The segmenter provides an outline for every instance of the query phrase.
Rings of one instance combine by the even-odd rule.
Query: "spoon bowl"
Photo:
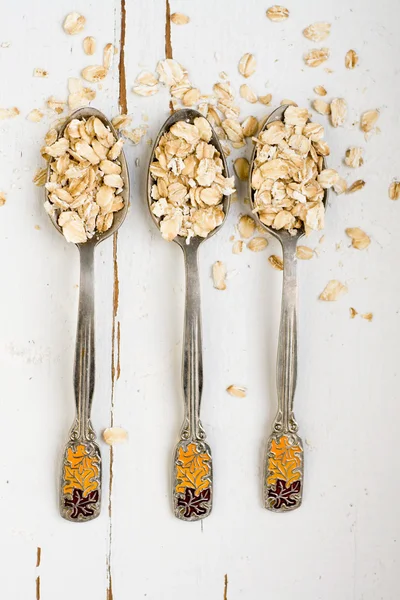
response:
[[[297,241],[305,235],[304,227],[295,230],[294,234],[289,233],[287,230],[277,230],[265,224],[260,220],[257,212],[254,212],[255,207],[254,198],[255,189],[254,191],[251,184],[257,150],[256,144],[255,143],[251,154],[249,176],[249,192],[250,204],[252,209],[252,213],[255,217],[258,223],[264,230],[268,232],[280,241],[282,245],[284,244],[293,243],[293,239]],[[282,105],[273,111],[265,121],[259,133],[260,135],[272,122],[279,121],[283,121],[285,112],[289,105]],[[327,206],[328,190],[324,190],[324,194],[323,203],[325,207]],[[323,169],[327,168],[325,157],[323,163]]]
[[[174,112],[164,123],[160,130],[153,146],[149,165],[147,183],[147,198],[150,214],[157,227],[160,228],[160,219],[154,215],[150,208],[153,201],[151,194],[151,188],[154,182],[150,172],[150,165],[154,160],[157,147],[162,136],[178,121],[184,121],[192,125],[195,118],[204,117],[200,112],[194,109],[185,108]],[[189,242],[197,247],[203,242],[207,240],[220,230],[225,222],[230,206],[230,196],[223,196],[223,204],[224,219],[221,224],[208,234],[206,238],[199,236],[193,236]],[[228,167],[224,153],[218,138],[211,124],[212,136],[209,144],[213,145],[218,151],[223,164],[223,173],[224,177],[228,177]],[[173,240],[184,249],[188,246],[185,237],[177,235]]]
[[[124,187],[120,195],[124,201],[124,207],[119,211],[114,213],[113,223],[109,230],[103,233],[96,232],[92,237],[82,244],[75,244],[79,247],[89,245],[97,246],[98,244],[114,234],[119,228],[125,220],[129,208],[130,188],[129,174],[126,160],[123,149],[118,159],[121,169],[121,177],[124,182]],[[93,116],[99,118],[107,128],[108,127],[116,139],[119,137],[113,125],[102,112],[97,109],[89,107],[85,107],[77,110],[70,114],[61,127],[58,132],[58,138],[62,137],[67,126],[74,119],[88,119]],[[62,234],[62,229],[58,224],[57,220],[60,211],[56,209],[55,214],[56,218],[53,218],[49,215],[51,221],[58,232]],[[47,181],[49,181],[51,173],[50,162],[49,160],[47,171]],[[48,201],[49,193],[45,187],[45,197]]]

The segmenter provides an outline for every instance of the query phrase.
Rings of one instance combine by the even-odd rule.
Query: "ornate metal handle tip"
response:
[[[100,514],[101,490],[101,459],[99,447],[95,442],[78,441],[70,441],[67,445],[62,466],[60,498],[60,511],[63,518],[75,522],[84,522],[92,520]]]
[[[270,438],[268,443],[265,474],[264,489],[265,508],[275,512],[284,512],[296,509],[301,505],[302,499],[303,475],[304,470],[303,451],[302,440],[294,433],[274,433]]]
[[[174,465],[174,479],[173,496],[174,512],[176,517],[182,520],[189,521],[196,521],[205,518],[211,513],[213,492],[212,487],[212,460],[210,447],[203,441],[188,439],[190,440],[181,440],[178,444],[175,452]]]

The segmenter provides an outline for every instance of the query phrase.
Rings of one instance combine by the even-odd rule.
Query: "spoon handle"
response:
[[[74,521],[88,521],[98,516],[100,511],[101,483],[101,460],[99,447],[95,442],[96,437],[90,421],[91,408],[93,396],[95,375],[94,295],[94,244],[86,243],[79,246],[80,254],[80,277],[79,302],[74,371],[74,386],[76,405],[76,416],[65,451],[62,468],[60,499],[60,509],[62,517]]]
[[[212,506],[212,460],[210,447],[205,441],[206,435],[200,420],[200,407],[203,382],[201,315],[200,287],[198,265],[197,245],[193,239],[191,244],[183,248],[185,259],[186,283],[186,296],[184,328],[182,380],[185,406],[184,420],[181,432],[181,438],[176,449],[174,461],[174,476],[173,499],[175,516],[181,519],[192,521],[204,518],[210,514]]]
[[[277,377],[278,411],[274,424],[273,432],[268,442],[264,486],[264,495],[266,508],[276,512],[283,512],[294,509],[300,506],[302,498],[303,466],[303,452],[302,441],[297,435],[298,427],[293,414],[293,405],[297,376],[297,277],[296,238],[283,243],[283,256],[284,262],[282,304],[277,359]]]

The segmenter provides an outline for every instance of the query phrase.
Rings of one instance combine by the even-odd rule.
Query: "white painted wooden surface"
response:
[[[286,515],[271,514],[261,507],[261,474],[264,446],[276,409],[274,371],[279,318],[281,275],[266,262],[269,254],[280,252],[273,239],[264,253],[232,255],[230,242],[246,191],[239,186],[240,203],[235,204],[223,230],[201,248],[205,376],[203,418],[213,452],[215,475],[215,502],[212,516],[201,525],[178,522],[172,515],[169,497],[172,453],[182,418],[180,371],[183,307],[183,262],[178,246],[163,242],[146,212],[144,181],[150,149],[146,143],[127,149],[132,181],[132,207],[118,238],[119,309],[116,319],[121,329],[121,375],[114,388],[114,423],[129,429],[129,442],[114,449],[111,515],[108,511],[110,450],[103,442],[104,483],[102,517],[86,525],[74,525],[58,517],[57,496],[60,457],[73,416],[72,367],[77,305],[78,255],[51,226],[42,207],[42,190],[31,185],[32,176],[41,163],[39,148],[52,118],[35,125],[24,118],[31,109],[42,107],[50,94],[66,99],[66,80],[94,61],[82,52],[82,37],[93,34],[98,41],[97,63],[106,42],[120,43],[120,1],[34,2],[5,3],[0,24],[0,42],[11,42],[9,48],[0,47],[0,107],[18,106],[21,116],[0,123],[0,189],[8,194],[0,219],[1,272],[0,355],[2,446],[0,465],[1,599],[16,600],[35,598],[38,575],[42,600],[210,599],[224,598],[224,574],[228,575],[227,599],[397,600],[399,559],[398,386],[400,204],[388,200],[387,188],[399,175],[399,6],[397,0],[286,1],[291,16],[285,23],[272,23],[264,16],[269,2],[171,0],[171,12],[186,12],[192,21],[184,27],[171,26],[173,56],[188,68],[191,80],[206,94],[222,70],[227,72],[237,93],[241,80],[236,67],[243,52],[254,52],[259,67],[249,82],[259,94],[273,93],[273,106],[288,97],[308,106],[316,84],[326,85],[330,97],[343,96],[350,105],[346,127],[327,131],[332,150],[331,164],[350,179],[365,178],[366,188],[353,196],[331,197],[320,257],[300,264],[300,365],[295,408],[306,450],[305,494],[302,509]],[[152,70],[164,54],[165,0],[127,1],[125,60],[129,110],[138,126],[146,113],[152,138],[168,114],[167,91],[145,100],[130,93],[134,78],[143,67]],[[113,243],[110,239],[99,248],[96,256],[97,382],[92,422],[99,433],[110,424],[113,303]],[[332,22],[330,73],[305,67],[301,55],[313,45],[302,36],[302,28],[317,20]],[[118,56],[94,104],[111,117],[118,113]],[[361,111],[379,107],[381,133],[365,143],[357,124]],[[320,303],[316,298],[331,277],[347,282],[350,293],[335,304]],[[78,10],[88,18],[84,34],[66,37],[60,25],[69,11]],[[368,251],[352,250],[343,230],[349,226],[362,226],[373,239]],[[231,275],[226,292],[213,290],[209,269],[215,260],[224,260]],[[365,147],[365,165],[355,173],[340,164],[351,143]],[[344,54],[352,47],[360,53],[360,65],[353,72],[344,69]],[[232,382],[248,387],[246,399],[233,399],[224,390]],[[349,307],[374,314],[373,322],[349,318]],[[243,114],[265,115],[265,106],[242,103]],[[31,77],[35,66],[49,70],[48,80]],[[42,548],[41,565],[35,569],[37,546]]]

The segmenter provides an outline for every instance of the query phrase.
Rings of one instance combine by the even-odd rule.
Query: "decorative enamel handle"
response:
[[[198,241],[192,238],[190,246],[182,246],[185,258],[186,282],[186,295],[183,350],[183,366],[182,377],[185,406],[184,420],[181,432],[181,439],[177,446],[174,461],[174,473],[173,494],[174,512],[177,518],[192,521],[204,518],[210,514],[212,507],[212,460],[210,447],[205,441],[206,435],[200,420],[200,407],[203,382],[200,288],[198,266]]]
[[[100,512],[101,490],[101,458],[99,448],[95,441],[96,437],[90,421],[90,416],[94,389],[95,373],[94,297],[94,243],[87,242],[78,246],[80,251],[81,264],[78,319],[75,355],[74,378],[74,385],[76,405],[76,416],[65,451],[62,467],[60,498],[60,512],[63,517],[72,521],[88,521],[97,517]]]
[[[281,318],[279,336],[277,362],[277,378],[278,410],[274,425],[272,434],[268,442],[264,488],[265,505],[267,509],[278,512],[285,512],[299,507],[302,500],[303,468],[303,448],[301,439],[297,435],[298,427],[294,417],[293,405],[297,376],[297,284],[296,269],[297,265],[296,252],[297,238],[285,240],[283,244],[283,254],[284,264]]]

